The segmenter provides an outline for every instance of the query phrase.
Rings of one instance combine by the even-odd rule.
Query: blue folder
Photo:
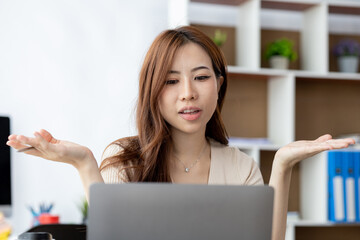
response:
[[[354,176],[355,178],[355,196],[356,214],[356,221],[359,222],[360,222],[360,195],[359,197],[360,192],[359,189],[360,185],[359,180],[360,182],[360,151],[354,151],[353,154],[354,158],[355,172]]]
[[[328,204],[328,217],[330,221],[337,222],[343,222],[346,220],[345,215],[345,200],[344,187],[345,185],[343,177],[343,158],[341,151],[328,151],[328,176],[329,174],[328,183],[328,189],[329,193]]]
[[[344,187],[344,191],[345,220],[347,222],[355,222],[356,220],[356,207],[355,202],[356,204],[355,195],[356,197],[355,190],[355,170],[354,151],[349,150],[345,150],[341,152],[342,156],[343,164],[343,169]]]
[[[335,222],[360,222],[360,150],[349,149],[345,150],[338,150],[328,151],[328,189],[329,193],[328,204],[328,220]]]

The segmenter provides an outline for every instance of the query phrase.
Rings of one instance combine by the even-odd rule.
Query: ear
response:
[[[224,81],[224,80],[223,76],[219,76],[221,77],[217,78],[217,88],[218,92],[219,92]]]

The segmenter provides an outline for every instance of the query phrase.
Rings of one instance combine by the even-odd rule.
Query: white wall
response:
[[[40,0],[0,0],[0,115],[7,115],[11,117],[11,133],[30,135],[41,128],[49,130],[57,138],[69,140],[88,146],[94,153],[99,163],[103,149],[113,140],[136,133],[134,126],[134,107],[138,86],[138,74],[144,54],[155,36],[167,27],[167,0],[134,0],[130,1],[114,0],[103,1],[99,0],[61,0],[56,1]],[[81,218],[77,206],[83,195],[82,185],[75,169],[65,164],[56,163],[12,151],[13,223],[17,233],[24,231],[30,226],[31,215],[26,208],[28,204],[36,206],[42,201],[56,203],[52,213],[60,214],[62,223],[71,223],[80,222]]]

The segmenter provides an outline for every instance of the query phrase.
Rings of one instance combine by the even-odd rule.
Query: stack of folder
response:
[[[354,150],[334,150],[328,152],[328,189],[329,193],[328,204],[328,220],[335,222],[360,222],[360,193],[359,189],[360,185],[360,150]]]

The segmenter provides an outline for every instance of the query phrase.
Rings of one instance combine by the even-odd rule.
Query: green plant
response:
[[[212,37],[213,42],[219,47],[220,47],[225,43],[227,39],[227,35],[226,32],[222,32],[220,29],[216,29],[215,32],[214,37]]]
[[[79,210],[81,211],[82,217],[82,221],[85,223],[87,219],[88,215],[88,207],[89,207],[87,199],[84,197],[78,205]]]
[[[274,41],[267,45],[265,53],[265,57],[268,61],[272,56],[283,56],[287,58],[291,61],[295,61],[297,58],[297,54],[295,50],[293,48],[293,42],[290,40],[286,38],[282,38]]]

